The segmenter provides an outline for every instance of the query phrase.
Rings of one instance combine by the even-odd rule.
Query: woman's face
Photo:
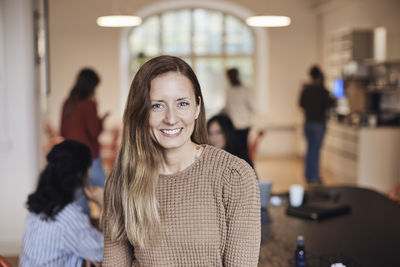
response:
[[[200,105],[197,105],[193,87],[191,81],[183,75],[177,72],[169,72],[158,76],[151,81],[150,96],[151,106],[149,122],[151,134],[153,138],[163,149],[175,149],[183,147],[191,143],[190,138],[193,132],[195,124],[195,119],[199,116],[200,110]]]
[[[226,139],[221,127],[219,123],[215,121],[214,121],[210,123],[208,130],[208,137],[210,144],[218,148],[223,149],[225,148],[226,144]]]

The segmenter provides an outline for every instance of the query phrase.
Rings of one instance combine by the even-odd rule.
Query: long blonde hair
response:
[[[191,81],[196,98],[196,102],[200,105],[200,114],[196,121],[191,138],[195,143],[207,143],[205,112],[200,86],[196,76],[190,66],[181,59],[173,56],[160,56],[150,60],[141,67],[134,79],[131,86],[123,118],[123,131],[120,149],[110,174],[106,181],[104,196],[104,207],[101,219],[101,224],[113,241],[119,241],[128,240],[133,246],[144,246],[152,231],[159,225],[160,221],[156,195],[159,174],[158,170],[160,159],[160,148],[151,137],[148,123],[151,105],[150,98],[151,81],[159,75],[169,72],[178,72],[186,77]]]

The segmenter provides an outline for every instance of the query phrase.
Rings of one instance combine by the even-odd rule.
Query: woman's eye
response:
[[[159,110],[163,108],[163,105],[159,103],[155,103],[157,104],[152,104],[152,109],[155,110]]]
[[[179,104],[179,107],[187,107],[191,104],[188,102],[186,102],[182,101],[184,102],[179,102],[178,106]]]

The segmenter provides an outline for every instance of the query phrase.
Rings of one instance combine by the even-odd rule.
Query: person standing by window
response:
[[[250,93],[247,87],[243,85],[240,79],[240,74],[238,68],[232,68],[227,70],[226,74],[229,81],[230,85],[228,89],[226,103],[223,113],[226,113],[231,119],[235,128],[239,130],[248,130],[251,126],[250,120],[252,115],[253,111],[252,105],[250,97],[249,98]]]
[[[248,147],[248,137],[251,125],[251,117],[254,110],[251,101],[249,89],[244,85],[242,83],[240,79],[240,74],[238,68],[232,68],[225,71],[230,85],[228,89],[226,103],[225,108],[221,111],[224,113],[232,120],[236,133],[236,137],[237,147],[239,147],[241,151],[247,151]]]
[[[86,68],[81,70],[73,87],[67,99],[64,103],[62,111],[61,126],[60,132],[62,137],[68,140],[75,140],[88,146],[90,150],[92,158],[92,164],[90,168],[90,172],[88,181],[88,185],[104,187],[106,176],[101,162],[99,137],[103,129],[103,123],[109,112],[100,118],[97,112],[97,104],[94,98],[95,90],[100,81],[99,77],[93,69]],[[78,206],[82,207],[84,213],[90,214],[89,206],[82,190],[78,190],[76,198]]]
[[[305,117],[304,132],[307,143],[307,149],[305,159],[305,176],[307,183],[321,183],[319,168],[319,155],[326,129],[327,111],[334,106],[335,100],[330,95],[324,86],[324,76],[319,67],[314,66],[310,69],[311,83],[305,85],[301,93],[299,103],[300,107],[304,110]]]

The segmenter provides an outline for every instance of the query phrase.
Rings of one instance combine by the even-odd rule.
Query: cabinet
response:
[[[355,185],[357,184],[358,149],[359,142],[358,130],[354,127],[344,126],[334,122],[329,122],[327,126],[327,130],[321,153],[321,166],[322,176],[327,175],[334,178],[341,183]]]
[[[346,29],[327,34],[326,45],[327,49],[325,51],[327,66],[326,72],[328,81],[332,81],[336,78],[342,77],[343,70],[350,61],[359,61],[373,58],[373,30],[365,29],[366,30]]]
[[[322,176],[326,175],[335,178],[339,183],[368,187],[386,194],[390,191],[392,187],[400,182],[400,128],[396,127],[379,127],[373,128],[348,126],[333,121],[328,123],[327,132],[321,154],[321,168]]]

